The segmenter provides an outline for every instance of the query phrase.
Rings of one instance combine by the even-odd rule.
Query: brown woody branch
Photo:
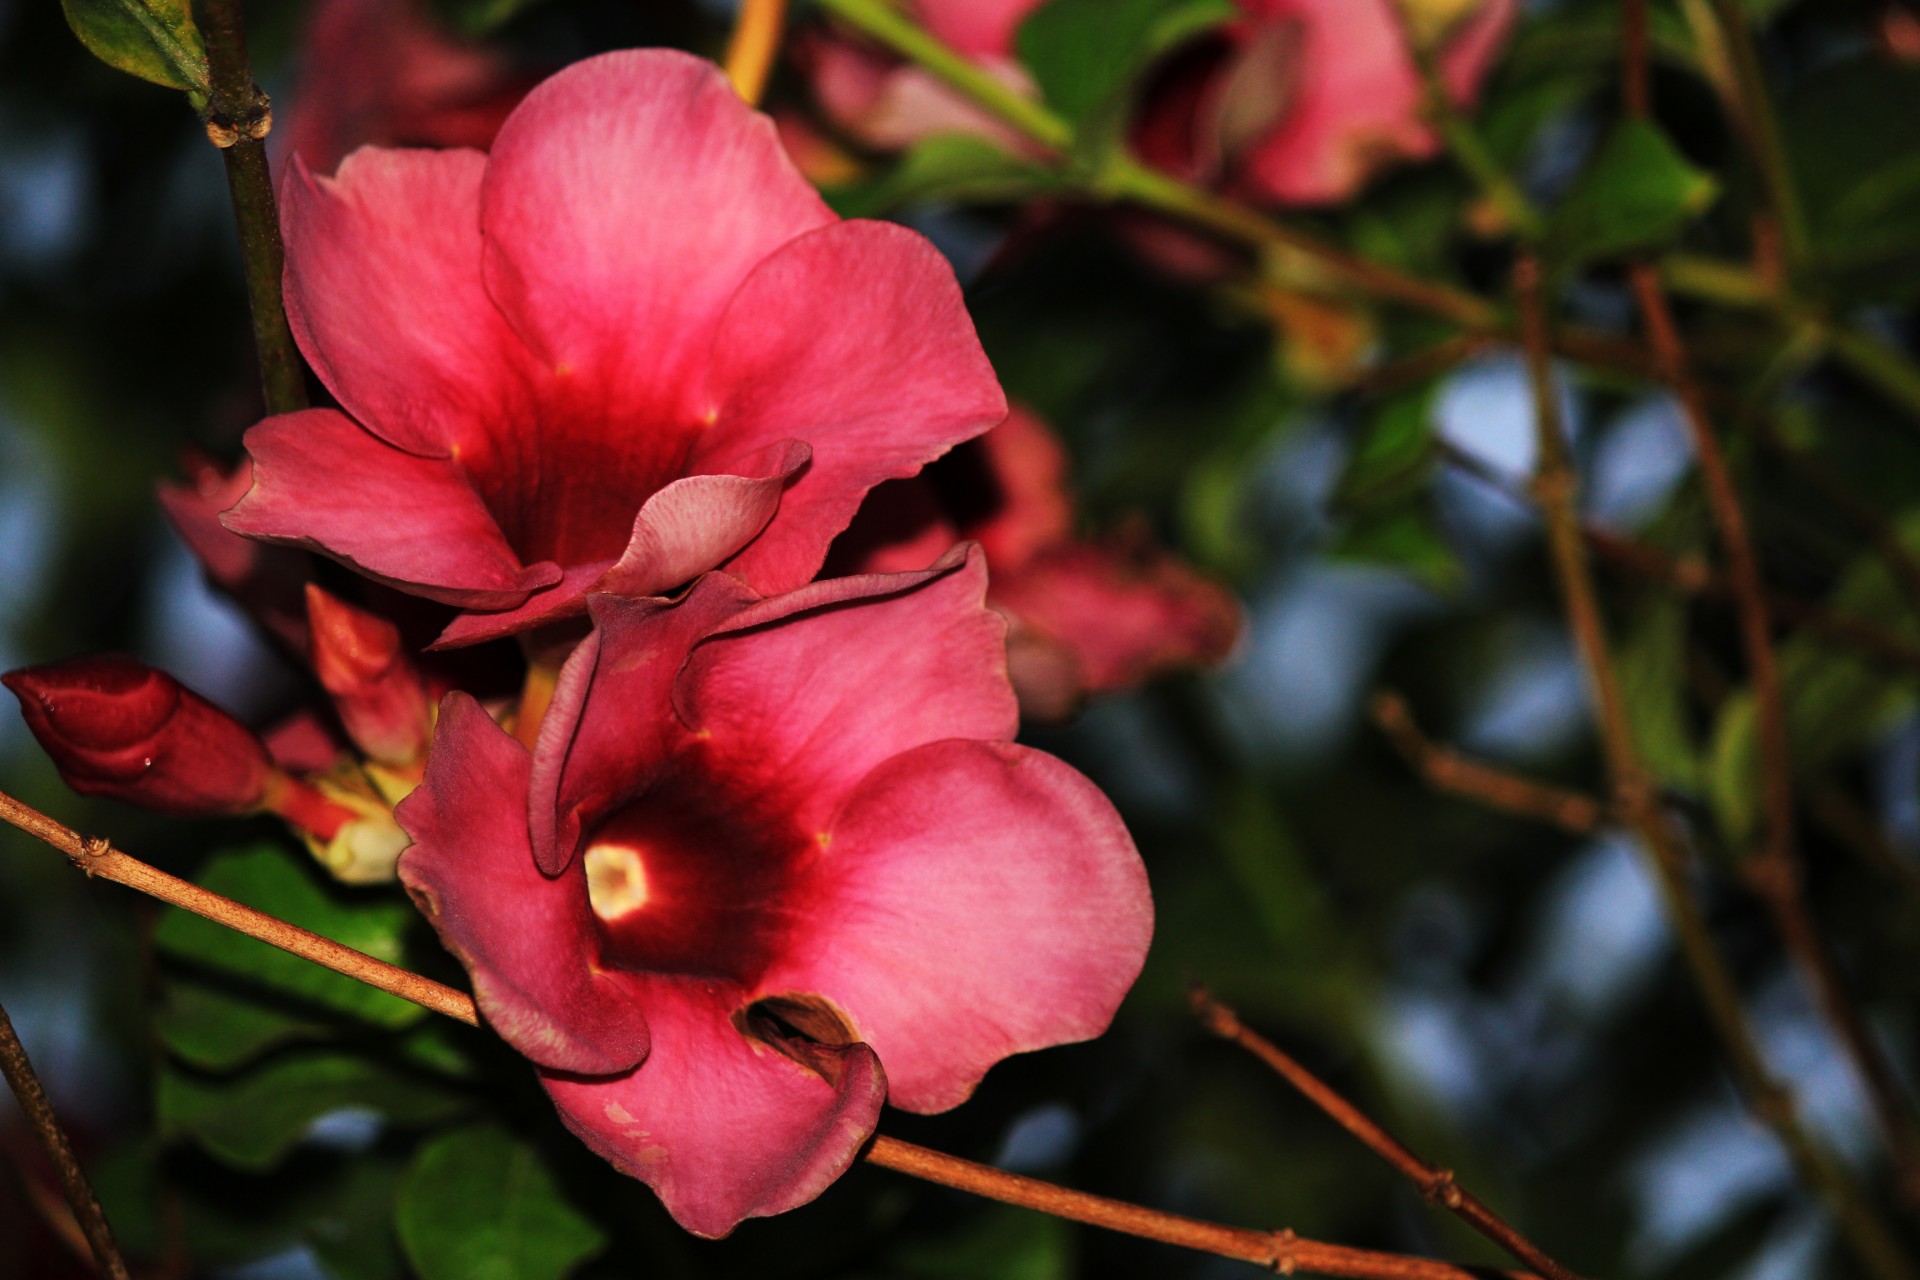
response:
[[[1426,1199],[1447,1209],[1519,1261],[1551,1280],[1578,1280],[1577,1276],[1545,1253],[1455,1181],[1453,1173],[1426,1163],[1357,1106],[1275,1045],[1246,1026],[1232,1009],[1215,999],[1204,987],[1194,986],[1190,1002],[1206,1029],[1252,1053],[1329,1117],[1417,1187]]]
[[[0,1069],[56,1173],[65,1196],[100,1273],[112,1280],[127,1280],[129,1274],[101,1206],[78,1163],[68,1139],[53,1110],[38,1077],[4,1007],[0,1005]]]
[[[1455,749],[1432,741],[1420,730],[1405,699],[1393,691],[1377,691],[1370,702],[1371,717],[1413,769],[1437,790],[1456,795],[1508,814],[1554,825],[1576,835],[1590,834],[1606,817],[1605,807],[1591,796],[1514,774],[1464,756]]]
[[[1299,1238],[1290,1231],[1268,1232],[1209,1223],[1045,1183],[877,1134],[864,1155],[870,1163],[977,1195],[1118,1232],[1256,1264],[1283,1274],[1311,1274],[1355,1280],[1484,1280],[1495,1275],[1515,1280],[1537,1280],[1523,1273],[1501,1272]],[[0,818],[65,854],[80,869],[127,886],[471,1026],[481,1025],[477,1008],[469,995],[372,957],[159,871],[98,838],[88,838],[0,791]]]

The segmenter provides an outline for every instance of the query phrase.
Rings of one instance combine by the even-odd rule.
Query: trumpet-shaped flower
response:
[[[810,1200],[845,1169],[874,1128],[882,1101],[925,1113],[956,1106],[1001,1057],[1099,1034],[1140,969],[1152,924],[1144,869],[1116,812],[1092,783],[1053,757],[1012,743],[1017,713],[1004,671],[1004,622],[983,604],[984,564],[977,550],[918,573],[832,580],[763,600],[726,575],[705,575],[680,602],[593,597],[594,632],[570,657],[531,755],[463,694],[446,699],[423,784],[397,811],[414,841],[399,874],[471,977],[485,1019],[533,1063],[565,1122],[596,1152],[653,1187],[683,1226],[709,1236]]]
[[[907,474],[1002,418],[1006,407],[944,259],[920,236],[891,224],[838,220],[788,161],[768,120],[744,106],[711,64],[674,51],[605,54],[572,66],[535,89],[504,123],[490,153],[359,150],[329,180],[296,167],[284,186],[288,315],[303,353],[342,406],[273,417],[248,432],[254,487],[223,519],[235,532],[321,551],[397,588],[461,609],[441,643],[471,643],[583,612],[588,590],[659,595],[719,566],[768,594],[806,583],[871,486]]]

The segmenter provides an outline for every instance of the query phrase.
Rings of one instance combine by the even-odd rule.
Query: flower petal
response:
[[[783,441],[768,448],[739,475],[695,475],[674,481],[648,499],[637,515],[630,544],[617,564],[602,579],[596,589],[625,596],[660,595],[725,562],[761,532],[779,507],[783,488],[807,464],[811,450],[799,441]]]
[[[605,54],[576,63],[533,90],[502,128],[491,152],[482,197],[488,289],[519,333],[548,364],[593,387],[629,415],[643,405],[670,417],[705,408],[692,403],[717,319],[747,272],[776,246],[835,217],[784,154],[770,120],[745,106],[712,63],[673,50],[638,50]]]
[[[717,421],[695,444],[695,470],[734,473],[745,455],[783,439],[801,439],[813,446],[812,464],[782,496],[779,515],[766,531],[725,567],[766,594],[791,590],[814,577],[834,536],[844,530],[867,491],[884,480],[910,476],[958,442],[976,436],[1006,416],[1007,403],[974,332],[951,269],[929,242],[905,228],[870,221],[830,225],[794,241],[767,258],[740,287],[715,336],[709,384],[718,400]]]
[[[702,576],[680,602],[595,595],[588,601],[595,628],[566,661],[541,728],[533,763],[527,818],[535,861],[547,875],[557,875],[570,863],[581,834],[625,798],[650,786],[684,728],[669,712],[669,692],[692,644],[758,599],[744,585],[724,574]]]
[[[599,943],[583,877],[545,878],[530,856],[523,803],[530,765],[527,752],[493,722],[471,696],[454,692],[443,704],[423,783],[395,809],[395,817],[414,842],[399,861],[399,876],[447,946],[469,970],[478,1006],[491,1026],[517,1050],[543,1067],[598,1075],[628,1070],[647,1057],[649,1029],[631,975],[597,967]]]
[[[872,1050],[860,1043],[827,1049],[836,1083],[738,1030],[732,1020],[745,995],[698,980],[647,977],[643,997],[654,1034],[654,1050],[636,1072],[612,1079],[586,1079],[543,1073],[542,1080],[568,1127],[603,1158],[652,1187],[676,1221],[694,1234],[724,1236],[744,1218],[777,1214],[812,1200],[845,1171],[873,1131],[887,1091],[886,1078]]]
[[[1008,743],[943,741],[908,751],[874,769],[835,820],[810,893],[816,928],[795,928],[796,949],[764,976],[763,989],[817,992],[844,1010],[887,1068],[892,1103],[913,1112],[935,1112],[963,1102],[991,1064],[1011,1054],[1101,1034],[1143,963],[1152,927],[1152,907],[1143,866],[1117,813],[1092,782],[1052,756]]]
[[[491,425],[530,417],[526,377],[531,358],[487,296],[481,275],[480,186],[487,158],[475,151],[405,151],[365,148],[346,158],[335,178],[315,177],[297,160],[282,189],[288,317],[302,352],[347,412],[385,441],[414,453],[444,457],[457,445],[476,445]]]
[[[1017,730],[1018,711],[1006,677],[1005,624],[984,602],[986,562],[975,547],[961,565],[939,574],[868,578],[875,587],[895,589],[890,598],[870,598],[857,608],[820,608],[762,627],[768,609],[750,611],[733,620],[729,627],[749,627],[706,640],[693,651],[675,689],[676,704],[690,729],[712,737],[715,749],[768,791],[787,797],[804,829],[819,832],[858,782],[879,763],[914,746],[948,737],[1009,741]],[[769,609],[787,605],[791,596],[767,602]]]
[[[458,607],[500,610],[522,604],[528,593],[560,580],[560,570],[549,562],[522,566],[457,462],[405,453],[378,439],[338,412],[318,408],[270,418],[249,430],[244,440],[254,462],[253,487],[221,520],[234,533],[323,552],[404,591]]]

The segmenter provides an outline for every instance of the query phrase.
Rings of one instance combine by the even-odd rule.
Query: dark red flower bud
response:
[[[104,795],[175,816],[206,816],[258,809],[276,772],[260,739],[231,716],[181,685],[172,677],[122,654],[74,658],[6,673],[0,679],[19,698],[26,723],[70,786],[83,794]]]
[[[399,629],[386,620],[342,601],[310,583],[305,592],[311,631],[311,657],[317,677],[332,698],[344,728],[355,743],[376,762],[404,766],[424,756],[431,732],[434,703],[417,668],[405,653]]]

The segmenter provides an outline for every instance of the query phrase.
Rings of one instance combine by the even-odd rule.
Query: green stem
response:
[[[884,0],[819,0],[819,7],[931,73],[1042,147],[1062,152],[1071,147],[1075,130],[1066,119],[999,79],[925,30]]]
[[[1731,65],[1738,101],[1736,105],[1777,218],[1789,267],[1797,268],[1806,262],[1809,239],[1807,224],[1746,13],[1737,0],[1712,0],[1712,9]]]
[[[284,255],[264,140],[271,123],[270,104],[252,80],[238,0],[194,0],[194,14],[207,47],[210,81],[206,120],[209,137],[221,147],[238,234],[264,398],[270,413],[287,413],[308,407],[303,366],[286,320],[281,290]]]
[[[1063,163],[1057,176],[1079,186],[1081,195],[1090,199],[1131,201],[1257,249],[1283,248],[1309,256],[1354,286],[1380,297],[1390,298],[1475,330],[1492,330],[1502,323],[1499,311],[1483,299],[1459,289],[1431,282],[1356,256],[1229,199],[1117,155],[1092,172]],[[1075,141],[1073,125],[1046,106],[1006,84],[905,17],[884,0],[818,0],[820,8],[926,70],[1046,150],[1064,155]]]

